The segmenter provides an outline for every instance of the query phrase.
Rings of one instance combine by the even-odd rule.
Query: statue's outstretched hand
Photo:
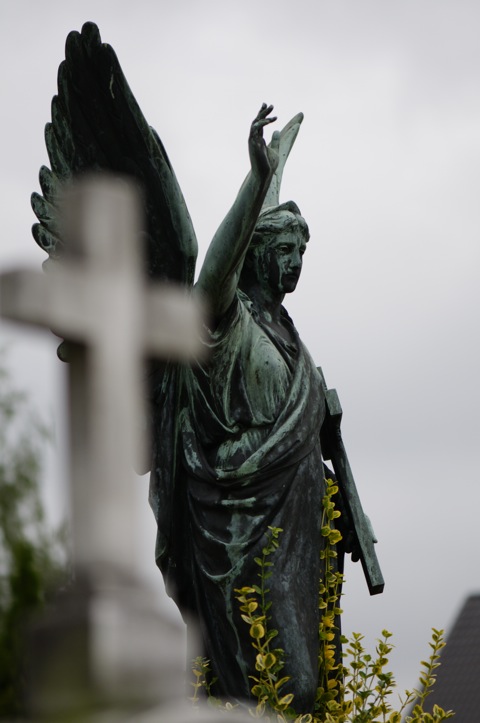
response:
[[[251,126],[249,138],[249,153],[253,173],[263,178],[274,172],[278,164],[278,153],[280,134],[276,131],[273,135],[271,143],[267,146],[263,137],[263,127],[275,121],[277,117],[269,117],[273,109],[273,105],[268,106],[264,103],[253,122]]]

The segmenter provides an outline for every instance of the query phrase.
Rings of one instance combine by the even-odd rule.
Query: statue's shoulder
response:
[[[235,355],[241,347],[249,343],[248,339],[254,334],[253,329],[257,327],[258,314],[250,297],[242,291],[237,289],[235,296],[229,308],[222,317],[220,321],[214,330],[207,330],[207,334],[209,338],[210,355],[210,359],[215,358],[219,355],[227,351],[230,353],[236,348]]]
[[[236,294],[238,302],[253,316],[256,316],[257,314],[252,301],[250,297],[243,291],[238,288]]]

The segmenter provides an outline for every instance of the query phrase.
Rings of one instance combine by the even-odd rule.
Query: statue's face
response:
[[[295,228],[288,228],[272,237],[268,243],[258,248],[256,255],[257,267],[257,278],[262,283],[266,283],[274,294],[292,293],[295,289],[302,269],[302,258],[306,248],[306,241],[301,231]]]

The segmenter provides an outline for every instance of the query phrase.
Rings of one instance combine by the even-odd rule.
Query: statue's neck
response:
[[[277,324],[281,323],[281,311],[283,300],[285,295],[281,293],[275,294],[267,287],[255,284],[242,289],[250,298],[257,313],[262,320],[268,323],[272,323]]]
[[[251,301],[258,317],[263,325],[266,326],[280,336],[287,342],[292,343],[295,341],[290,328],[288,324],[286,324],[281,312],[285,294],[273,294],[270,289],[257,285],[253,285],[242,290],[247,294]]]

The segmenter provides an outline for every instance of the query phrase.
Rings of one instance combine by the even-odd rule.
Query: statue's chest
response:
[[[293,345],[289,345],[287,350],[280,349],[260,327],[253,330],[249,345],[243,351],[241,362],[243,370],[244,388],[246,396],[257,422],[273,421],[281,411],[290,386],[297,351]]]

